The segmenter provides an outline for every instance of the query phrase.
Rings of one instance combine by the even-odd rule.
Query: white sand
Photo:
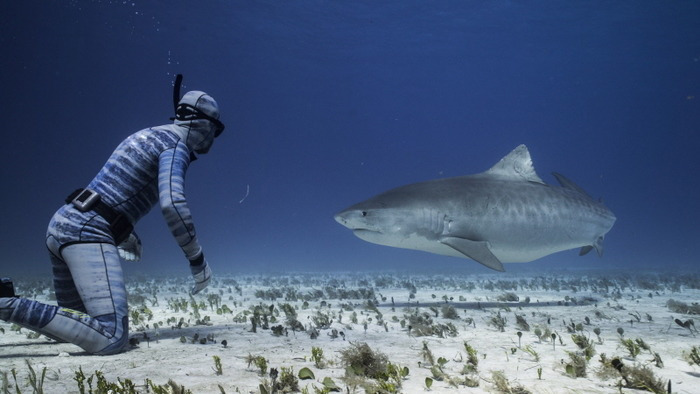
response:
[[[434,381],[431,392],[498,392],[492,381],[492,371],[503,371],[512,386],[521,386],[533,393],[617,393],[619,377],[602,379],[595,374],[601,367],[600,354],[605,353],[609,359],[619,355],[625,365],[647,365],[665,384],[670,378],[674,393],[700,393],[700,367],[690,365],[683,358],[683,352],[700,345],[700,339],[675,323],[674,319],[686,320],[694,316],[673,313],[665,306],[669,298],[689,303],[700,301],[700,291],[684,288],[652,290],[624,287],[614,300],[615,284],[605,293],[584,284],[599,284],[605,276],[546,276],[548,283],[561,282],[561,290],[532,289],[528,284],[537,277],[500,274],[460,277],[412,275],[397,277],[386,274],[326,274],[310,273],[284,276],[219,276],[197,300],[207,303],[207,294],[219,294],[232,313],[219,315],[208,306],[199,313],[210,317],[212,326],[196,325],[191,306],[186,312],[169,309],[168,300],[187,299],[188,278],[128,280],[130,295],[141,294],[148,299],[143,303],[154,313],[145,332],[152,339],[127,352],[113,356],[90,356],[72,344],[57,344],[44,337],[27,339],[28,330],[13,331],[10,324],[0,323],[0,373],[7,372],[11,393],[15,383],[9,370],[16,369],[21,392],[29,392],[27,359],[38,373],[47,368],[44,391],[48,393],[79,392],[73,376],[80,366],[87,376],[99,369],[110,382],[126,378],[134,382],[140,392],[145,392],[145,378],[164,385],[170,378],[195,393],[220,393],[219,384],[227,392],[256,393],[263,378],[256,367],[245,360],[248,355],[263,356],[272,368],[293,367],[295,374],[305,366],[315,373],[316,379],[299,381],[299,387],[313,393],[325,377],[331,377],[344,392],[364,392],[360,388],[346,387],[340,352],[355,343],[366,342],[376,351],[386,354],[391,362],[409,368],[410,373],[402,382],[401,393],[426,393],[425,378],[433,375],[421,352],[424,340],[436,359],[443,356],[447,361],[442,370],[452,379],[465,379],[462,371],[466,361],[465,340],[478,352],[478,374],[467,375],[479,381],[479,388],[454,387],[446,381]],[[552,302],[548,305],[503,308],[463,309],[458,307],[459,319],[437,318],[428,307],[419,308],[432,316],[435,323],[452,323],[459,330],[456,337],[412,336],[399,322],[416,309],[391,308],[391,296],[398,303],[407,303],[409,290],[401,285],[408,280],[417,286],[416,298],[410,302],[440,303],[445,295],[458,305],[460,295],[469,303],[493,301],[507,291],[517,294],[522,302],[529,295],[531,302]],[[289,336],[277,336],[259,327],[256,333],[251,332],[251,322],[235,323],[233,317],[256,304],[279,306],[287,302],[298,307],[298,320],[308,328],[313,326],[311,317],[321,310],[333,319],[332,328],[345,332],[345,338],[330,338],[331,329],[321,329],[318,339],[311,339],[307,332],[289,332]],[[386,327],[377,324],[377,313],[363,308],[367,301],[321,298],[331,306],[321,306],[321,300],[309,301],[309,309],[302,309],[303,301],[263,300],[255,296],[255,291],[279,288],[286,282],[301,295],[330,285],[334,289],[374,289]],[[586,316],[591,320],[583,331],[595,344],[595,354],[588,363],[587,377],[572,378],[565,369],[570,353],[578,350],[564,324],[583,323]],[[624,338],[642,338],[663,360],[663,368],[655,367],[652,353],[643,350],[634,361],[620,344],[617,327],[624,328]],[[533,332],[536,325],[562,334],[564,344],[539,341]],[[599,303],[585,306],[556,305],[568,296],[578,299],[588,296],[597,298]],[[318,369],[311,360],[311,350],[314,346],[322,349],[328,365]],[[504,333],[487,323],[499,311],[507,320]],[[525,285],[513,290],[483,289],[489,281],[497,286],[515,281]],[[353,304],[359,323],[351,323],[351,311],[343,311],[341,324],[338,315],[342,304]],[[189,326],[174,330],[166,321],[173,318],[189,320]],[[515,313],[524,316],[531,328],[529,332],[515,326]],[[131,337],[143,339],[143,324],[131,324]],[[190,344],[195,333],[202,337],[213,335],[215,342]],[[540,359],[518,348],[517,330],[522,332],[521,349],[530,345]],[[213,356],[220,356],[223,374],[215,375]],[[280,310],[276,322],[269,325],[285,324],[285,316]],[[603,344],[599,344],[593,330],[600,327]],[[150,292],[157,291],[158,305],[152,305]],[[45,289],[36,299],[47,300],[50,290]],[[238,294],[230,280],[234,280],[241,286],[242,296]],[[377,286],[375,280],[381,277],[390,287]],[[22,283],[17,283],[18,292],[28,292]],[[607,315],[608,319],[596,317],[596,310]],[[572,280],[579,281],[577,290],[571,289]],[[152,325],[160,321],[164,325],[156,331]],[[472,291],[462,287],[470,283],[476,285]],[[640,324],[630,313],[640,313]],[[642,391],[623,388],[625,394]],[[468,325],[467,318],[473,319],[475,326]],[[221,344],[222,340],[229,342],[225,349]],[[185,336],[188,343],[181,343],[181,336]],[[537,368],[543,369],[538,380]]]

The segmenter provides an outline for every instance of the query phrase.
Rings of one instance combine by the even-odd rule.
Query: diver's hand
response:
[[[201,259],[203,263],[196,265],[190,265],[190,267],[194,281],[194,285],[190,292],[190,294],[194,295],[198,293],[205,288],[206,288],[210,281],[212,274],[212,272],[208,265],[207,261],[202,256],[197,260]]]
[[[118,245],[118,252],[121,257],[126,261],[139,261],[141,257],[142,250],[142,246],[141,241],[135,232],[132,232],[127,239]]]

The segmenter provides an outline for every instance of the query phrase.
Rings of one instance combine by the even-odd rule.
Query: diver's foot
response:
[[[13,282],[12,282],[11,278],[3,277],[5,278],[0,278],[0,297],[16,297],[14,290]]]

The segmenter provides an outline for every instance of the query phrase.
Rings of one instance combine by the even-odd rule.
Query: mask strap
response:
[[[176,108],[176,116],[170,120],[175,120],[175,119],[184,121],[200,119],[204,119],[209,121],[213,123],[216,127],[215,137],[218,137],[223,131],[225,127],[223,123],[218,119],[208,115],[195,107],[189,104],[179,104]]]

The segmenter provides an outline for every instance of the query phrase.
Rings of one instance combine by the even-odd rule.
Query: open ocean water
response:
[[[185,89],[203,89],[218,100],[227,130],[187,174],[187,194],[200,238],[215,273],[380,270],[418,272],[487,273],[486,269],[471,261],[365,243],[334,222],[333,215],[349,205],[396,186],[431,179],[477,173],[486,170],[520,143],[528,145],[537,171],[546,183],[556,183],[550,172],[561,172],[614,211],[617,221],[606,237],[604,257],[578,257],[575,251],[560,252],[525,265],[506,264],[507,272],[597,269],[698,272],[698,152],[700,142],[700,3],[689,1],[554,2],[520,1],[212,1],[208,2],[80,1],[47,0],[9,3],[0,17],[0,78],[6,150],[0,159],[4,184],[1,236],[4,274],[31,273],[48,276],[49,266],[43,239],[47,222],[68,193],[91,179],[120,140],[139,129],[169,122],[174,75],[184,73]],[[187,265],[156,209],[136,227],[144,243],[143,262],[125,266],[127,272],[164,272],[187,275]]]

